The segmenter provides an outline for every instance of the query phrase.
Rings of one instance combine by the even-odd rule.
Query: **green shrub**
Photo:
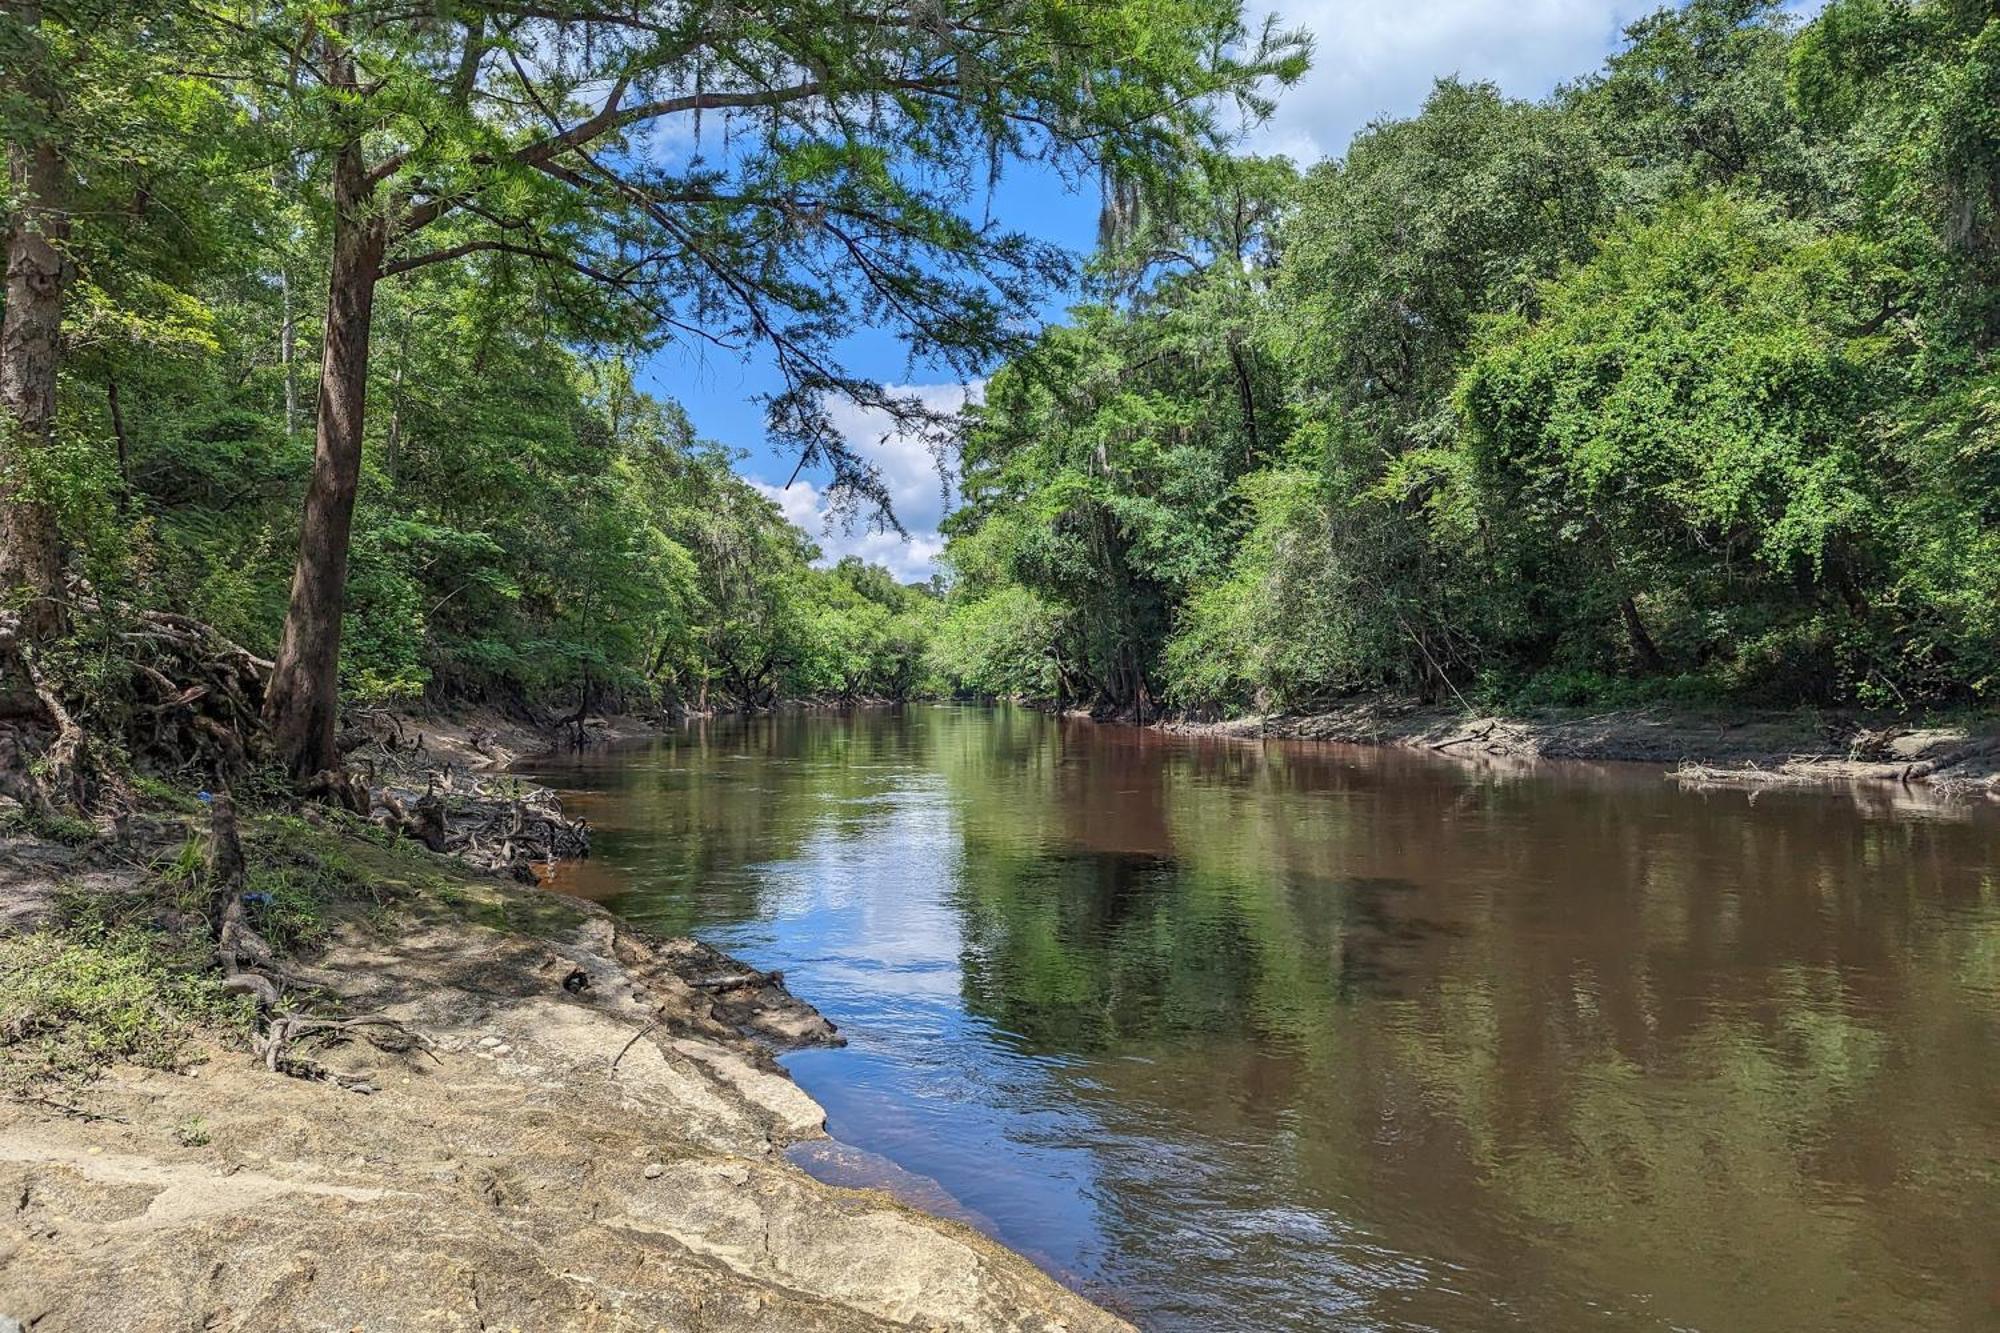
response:
[[[75,1084],[89,1079],[110,1062],[125,1061],[156,1069],[182,1069],[197,1059],[194,1037],[202,1029],[242,1038],[255,1020],[250,999],[226,994],[208,967],[202,940],[180,941],[143,928],[83,926],[0,941],[0,1084],[17,1088],[48,1082]]]

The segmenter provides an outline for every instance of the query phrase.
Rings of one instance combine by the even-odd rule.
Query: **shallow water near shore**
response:
[[[1337,745],[1179,738],[1016,711],[927,706],[716,721],[650,744],[533,765],[596,830],[592,859],[559,867],[555,886],[785,973],[790,988],[838,1023],[851,1045],[785,1057],[846,1149],[814,1151],[802,1163],[830,1180],[881,1184],[984,1229],[1146,1329],[1962,1329],[2000,1324],[2000,808],[1886,788],[1684,792],[1645,766],[1485,764]]]

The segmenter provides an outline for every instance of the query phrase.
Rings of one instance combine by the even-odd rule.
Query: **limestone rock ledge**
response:
[[[971,1229],[911,1210],[883,1194],[825,1186],[785,1161],[786,1145],[823,1134],[821,1109],[775,1065],[771,1043],[832,1039],[831,1028],[771,979],[686,942],[647,940],[582,904],[552,914],[533,888],[481,887],[491,911],[436,913],[386,931],[349,924],[316,962],[314,976],[352,1012],[384,1012],[424,1035],[429,1047],[394,1052],[357,1040],[313,1055],[374,1092],[275,1076],[244,1052],[217,1050],[189,1075],[116,1069],[82,1103],[90,1118],[0,1101],[0,1316],[42,1333],[173,1330],[529,1330],[649,1331],[962,1330],[968,1333],[1109,1333],[1129,1327]]]

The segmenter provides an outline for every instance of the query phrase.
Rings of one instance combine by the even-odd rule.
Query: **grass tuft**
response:
[[[246,1039],[255,1021],[254,1006],[246,997],[227,995],[203,959],[172,937],[139,927],[96,927],[85,925],[0,941],[0,1086],[15,1091],[47,1083],[75,1085],[90,1081],[107,1063],[123,1061],[157,1069],[180,1070],[197,1061],[195,1035],[203,1030]]]

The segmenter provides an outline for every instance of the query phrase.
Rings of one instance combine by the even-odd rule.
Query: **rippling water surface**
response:
[[[1148,1330],[1487,1329],[1963,1329],[2000,1326],[2000,812],[1894,792],[1685,792],[1640,766],[1474,766],[1425,755],[1299,744],[1185,740],[1004,710],[922,708],[735,721],[541,770],[597,828],[596,855],[563,871],[558,886],[776,969],[842,1028],[851,1045],[787,1058],[846,1146],[801,1158],[827,1178],[876,1182],[979,1225]]]

